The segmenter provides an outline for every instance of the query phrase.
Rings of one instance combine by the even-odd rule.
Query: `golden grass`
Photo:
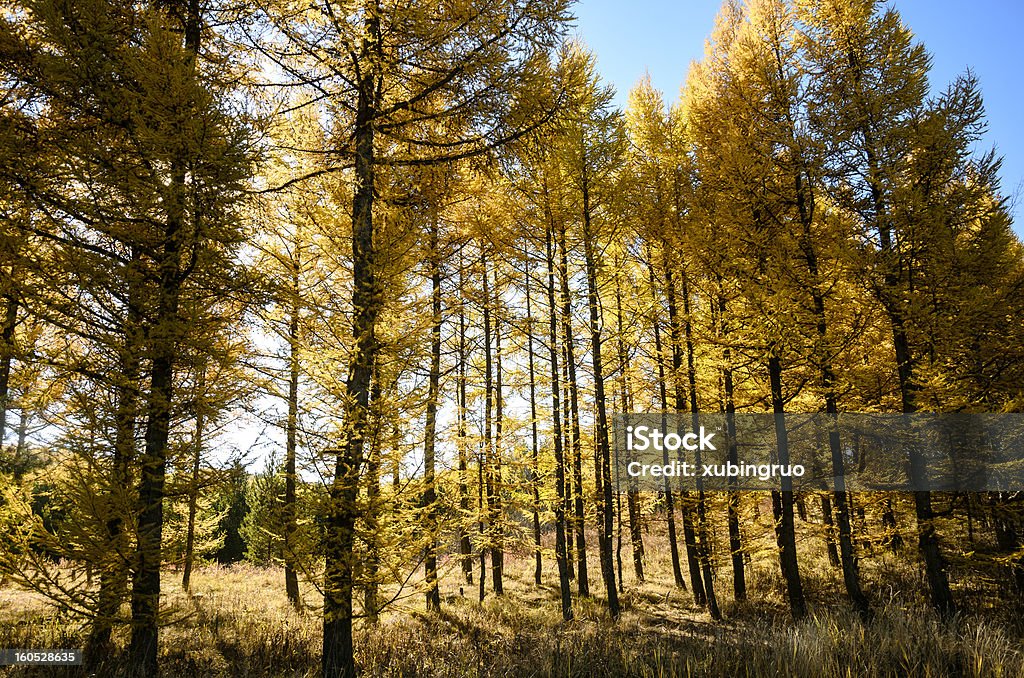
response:
[[[867,625],[842,601],[840,577],[811,538],[801,544],[801,564],[812,615],[796,624],[789,619],[777,566],[770,558],[755,559],[749,569],[749,601],[732,602],[730,573],[724,563],[719,567],[717,585],[726,621],[716,623],[694,606],[689,593],[673,586],[667,546],[653,534],[648,540],[648,581],[635,582],[626,548],[622,553],[626,577],[621,619],[614,624],[605,612],[597,556],[590,553],[592,599],[575,599],[576,620],[565,624],[560,618],[554,560],[546,557],[543,588],[532,583],[532,559],[526,552],[506,555],[505,596],[490,593],[482,604],[475,599],[477,588],[465,584],[452,559],[442,560],[442,613],[430,616],[423,611],[423,595],[408,589],[375,625],[357,624],[357,659],[366,676],[796,676],[836,678],[848,676],[1024,676],[1020,625],[1011,623],[1012,607],[988,608],[944,625],[927,608],[912,550],[901,556],[880,555],[865,563],[865,576],[875,602],[876,617]],[[165,572],[164,588],[169,624],[161,633],[161,664],[163,676],[319,676],[321,633],[315,588],[303,588],[307,611],[294,612],[285,598],[281,571],[238,565],[200,568],[193,576],[193,597],[183,593],[176,572]],[[33,594],[0,589],[0,647],[75,647],[81,645],[82,630],[64,623]],[[118,675],[122,656],[113,656],[96,675]],[[24,668],[9,673],[18,676],[77,674]]]

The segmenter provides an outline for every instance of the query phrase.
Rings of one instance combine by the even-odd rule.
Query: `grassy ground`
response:
[[[633,581],[628,553],[622,551],[626,575],[622,619],[613,624],[604,612],[597,558],[590,559],[593,599],[576,601],[576,621],[563,623],[557,605],[557,581],[552,560],[546,560],[543,588],[533,586],[531,557],[524,553],[506,556],[506,596],[476,601],[476,588],[465,585],[450,561],[442,581],[443,609],[441,615],[424,615],[422,595],[407,589],[375,626],[361,624],[357,633],[357,659],[368,676],[877,676],[1024,676],[1024,624],[1008,606],[974,605],[975,611],[944,625],[931,614],[923,598],[913,553],[881,555],[864,562],[865,575],[877,611],[872,622],[865,624],[843,603],[839,576],[808,537],[801,565],[812,616],[794,625],[783,601],[783,584],[771,559],[755,559],[750,571],[749,602],[734,603],[728,569],[720,568],[718,586],[726,620],[717,624],[693,605],[689,593],[672,586],[667,546],[653,537],[648,543],[648,582]],[[162,633],[161,664],[164,676],[318,676],[321,639],[315,589],[303,590],[309,608],[301,614],[288,608],[281,571],[240,566],[206,567],[194,574],[193,596],[184,595],[172,570],[164,576],[169,623]],[[0,648],[80,648],[82,635],[30,593],[0,589]],[[70,670],[8,669],[10,676],[83,675]],[[113,656],[98,675],[117,675],[121,657]],[[961,586],[960,598],[970,592]]]

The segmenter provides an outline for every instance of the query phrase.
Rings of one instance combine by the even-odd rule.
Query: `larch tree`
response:
[[[809,104],[811,118],[821,125],[829,144],[829,187],[837,203],[858,217],[860,232],[855,242],[865,256],[862,268],[890,323],[902,413],[913,413],[923,408],[916,395],[921,385],[917,372],[922,347],[914,342],[913,291],[907,278],[915,268],[909,223],[900,219],[900,200],[906,176],[914,182],[914,150],[918,143],[918,122],[928,90],[927,74],[930,58],[894,9],[874,0],[824,0],[808,5],[804,18],[808,59],[816,75]],[[957,611],[935,527],[931,492],[919,491],[913,494],[920,552],[923,557],[932,603],[944,615],[950,616]],[[918,473],[923,462],[918,452],[910,451],[912,473]]]
[[[748,58],[760,43],[760,15],[737,14],[735,5],[727,5],[719,20],[713,44],[709,46],[704,61],[692,70],[688,84],[689,119],[697,141],[697,161],[702,178],[733,199],[728,207],[735,248],[729,250],[729,272],[737,278],[746,308],[753,314],[746,322],[758,360],[765,366],[768,378],[768,401],[775,416],[777,455],[780,464],[790,464],[788,432],[784,412],[793,394],[785,392],[783,380],[784,362],[795,341],[792,327],[784,321],[789,311],[789,296],[785,288],[786,254],[780,233],[779,204],[775,188],[778,178],[773,161],[776,137],[751,133],[761,120],[773,117],[763,113],[766,93],[754,75],[761,72]],[[797,561],[792,478],[781,477],[781,491],[772,491],[781,571],[786,582],[791,611],[797,619],[807,613]],[[769,83],[769,87],[785,87],[786,82]]]
[[[131,655],[135,672],[155,673],[159,621],[162,514],[177,362],[190,333],[179,314],[182,297],[189,290],[189,279],[216,269],[230,276],[232,249],[240,241],[233,209],[248,175],[251,155],[246,124],[228,110],[221,80],[224,64],[207,60],[204,17],[196,3],[167,3],[126,7],[99,0],[70,6],[59,3],[26,3],[24,18],[48,39],[47,52],[18,33],[5,32],[5,70],[15,79],[28,84],[38,98],[40,115],[25,120],[26,142],[48,158],[44,164],[14,170],[15,180],[47,218],[31,229],[66,254],[64,275],[54,276],[46,312],[47,320],[83,329],[81,338],[92,342],[105,333],[121,346],[123,383],[117,405],[121,442],[114,441],[110,478],[121,493],[132,478],[123,471],[130,466],[139,473],[133,508],[106,521],[111,540],[129,525],[133,533]],[[61,303],[57,285],[90,281],[91,307]],[[96,615],[101,645],[112,606]],[[144,432],[141,449],[135,454],[134,422]],[[127,562],[109,567],[124,570]]]
[[[667,129],[664,103],[660,93],[653,89],[649,78],[645,78],[631,91],[625,117],[630,145],[629,159],[630,173],[627,189],[638,205],[633,215],[637,222],[635,228],[640,239],[646,243],[647,288],[650,296],[650,322],[654,346],[654,361],[657,367],[657,389],[660,396],[658,408],[667,412],[668,400],[666,365],[661,319],[660,287],[655,267],[655,252],[661,252],[660,238],[667,226],[667,218],[670,208],[670,188],[664,165]],[[668,534],[674,580],[677,587],[685,588],[678,545],[674,493],[670,481],[665,478],[664,493]]]
[[[352,6],[326,0],[299,11],[268,3],[263,12],[281,44],[266,51],[296,80],[311,88],[337,111],[330,122],[335,145],[331,152],[333,169],[352,168],[352,330],[353,344],[343,408],[344,427],[339,440],[329,507],[324,599],[324,677],[356,675],[352,643],[352,560],[357,482],[363,459],[363,442],[372,366],[377,349],[375,330],[380,314],[380,294],[376,277],[374,203],[377,167],[441,163],[487,151],[538,125],[551,112],[550,91],[536,87],[539,61],[545,61],[567,18],[565,1],[521,0],[424,5],[368,0]],[[439,143],[418,133],[426,121],[458,120],[464,132]],[[297,52],[303,57],[285,62],[288,55]]]
[[[574,224],[574,235],[582,250],[587,302],[589,345],[594,391],[595,423],[594,468],[598,502],[598,533],[601,568],[610,614],[617,619],[619,610],[613,553],[614,510],[610,447],[610,425],[605,380],[604,321],[602,303],[605,283],[603,255],[610,241],[615,237],[617,225],[613,219],[613,198],[618,189],[617,180],[625,161],[625,133],[619,112],[610,106],[612,90],[600,84],[595,72],[593,57],[578,44],[572,42],[564,49],[561,65],[572,72],[576,79],[558,126],[559,140],[557,158],[568,184],[564,192],[569,207],[562,214]],[[566,237],[561,244],[564,254],[569,247]],[[569,271],[563,271],[563,279],[568,280]],[[581,558],[581,581],[585,574]]]

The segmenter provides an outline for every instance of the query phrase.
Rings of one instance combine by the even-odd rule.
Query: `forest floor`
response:
[[[365,676],[815,676],[1024,676],[1024,623],[1018,606],[1003,602],[985,606],[981,587],[973,599],[960,576],[957,597],[974,601],[970,610],[948,623],[940,622],[927,607],[914,552],[876,554],[862,565],[875,612],[872,622],[864,623],[843,600],[840,573],[807,544],[800,564],[811,615],[795,624],[788,614],[781,577],[769,558],[754,559],[749,569],[748,602],[734,602],[729,568],[720,566],[716,583],[725,621],[717,622],[695,605],[689,592],[674,587],[668,545],[651,534],[647,541],[647,581],[635,581],[627,542],[622,551],[625,580],[620,621],[612,623],[605,609],[598,559],[590,554],[591,599],[574,599],[575,621],[563,622],[559,611],[557,579],[553,558],[545,557],[542,588],[533,585],[533,557],[528,553],[507,553],[504,596],[493,595],[489,572],[486,600],[480,604],[477,586],[466,585],[455,561],[443,561],[441,614],[425,614],[422,593],[411,588],[391,592],[397,596],[375,625],[357,623],[357,659]],[[317,590],[307,585],[302,592],[308,608],[298,613],[287,604],[281,570],[240,564],[228,567],[207,566],[194,573],[192,596],[180,590],[180,574],[167,569],[164,579],[167,625],[160,636],[162,676],[319,676],[321,637]],[[0,648],[80,648],[83,630],[64,621],[34,593],[0,588]],[[11,676],[87,675],[82,670],[6,668]],[[123,658],[114,655],[95,675],[119,675]]]

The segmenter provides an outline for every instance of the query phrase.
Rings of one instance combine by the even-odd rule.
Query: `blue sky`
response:
[[[1017,0],[889,0],[933,56],[933,67],[930,77],[933,90],[941,90],[957,74],[970,67],[980,80],[990,126],[981,150],[995,146],[1004,157],[1001,188],[1006,195],[1020,194],[1024,203],[1024,139],[1018,121],[1024,114],[1024,79],[1018,70],[1024,58],[1024,3]],[[702,57],[704,42],[713,26],[721,0],[581,0],[575,7],[578,34],[597,55],[600,72],[616,88],[618,105],[624,105],[628,91],[645,72],[649,72],[655,87],[663,91],[668,101],[676,99],[691,61]],[[1024,204],[1014,206],[1016,233],[1024,236]]]

